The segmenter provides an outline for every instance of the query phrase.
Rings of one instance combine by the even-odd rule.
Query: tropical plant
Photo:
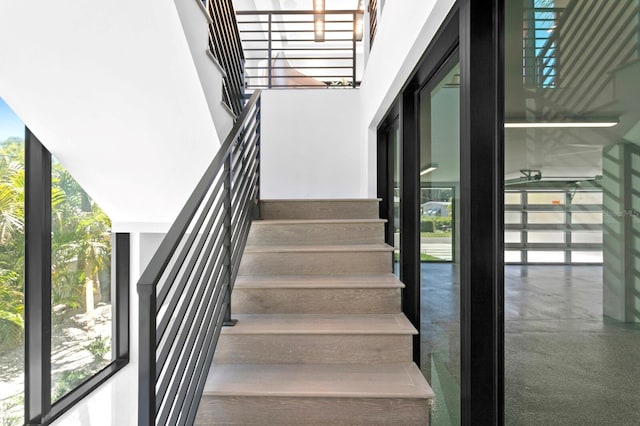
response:
[[[54,303],[61,303],[71,307],[83,306],[86,312],[92,315],[96,303],[101,302],[100,281],[100,272],[109,266],[111,247],[111,224],[108,217],[86,193],[66,170],[56,162],[53,167],[53,175],[52,180],[62,194],[52,204],[53,221],[52,226],[52,253],[53,259],[52,275]]]
[[[23,316],[24,304],[23,292],[24,272],[24,157],[21,141],[13,140],[3,144],[0,149],[0,351],[13,348],[21,344],[23,338],[24,322]]]
[[[52,210],[52,303],[74,310],[82,308],[91,315],[96,304],[100,302],[102,294],[109,295],[108,291],[101,292],[101,275],[108,275],[110,260],[111,236],[111,224],[108,217],[80,186],[66,169],[54,161],[52,168],[51,206]],[[22,140],[13,139],[0,144],[0,351],[10,349],[20,344],[23,338],[24,320],[24,194],[25,183],[24,160],[24,144]],[[105,282],[106,287],[111,283]]]

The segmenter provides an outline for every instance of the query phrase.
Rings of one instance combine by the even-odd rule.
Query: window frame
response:
[[[48,425],[106,381],[129,362],[129,299],[130,277],[130,246],[128,233],[115,233],[115,290],[113,318],[113,351],[115,358],[112,362],[52,404],[51,397],[51,230],[51,154],[29,129],[25,128],[25,328],[25,424]]]

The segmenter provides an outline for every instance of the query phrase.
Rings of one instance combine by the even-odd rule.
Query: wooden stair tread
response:
[[[359,398],[412,398],[429,399],[434,398],[434,393],[414,363],[399,363],[370,365],[352,364],[212,364],[204,389],[203,396],[267,396],[290,397],[336,397]]]
[[[362,244],[350,245],[344,244],[346,245],[262,245],[246,246],[244,252],[245,254],[256,253],[297,253],[330,252],[390,252],[394,250],[394,248],[386,244]]]
[[[222,329],[222,334],[238,335],[247,334],[313,334],[318,335],[325,334],[356,334],[360,335],[365,334],[385,335],[396,334],[419,334],[415,328],[403,314],[363,314],[357,315],[335,314],[266,314],[262,315],[250,314],[240,314],[232,316],[239,321],[232,327],[226,327]]]
[[[287,288],[315,289],[322,288],[335,288],[339,289],[354,288],[403,288],[406,286],[392,274],[377,274],[375,275],[355,275],[351,276],[347,275],[325,276],[320,275],[316,276],[312,275],[248,275],[238,276],[233,288],[250,289]]]

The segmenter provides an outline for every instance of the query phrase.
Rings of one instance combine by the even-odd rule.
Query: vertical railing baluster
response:
[[[156,406],[156,308],[156,296],[155,285],[152,283],[138,283],[139,305],[139,364],[138,368],[139,372],[138,413],[138,426],[155,426]]]
[[[231,291],[232,269],[232,241],[233,237],[232,220],[233,215],[232,192],[232,159],[233,145],[238,142],[235,140],[224,163],[224,177],[225,181],[224,186],[225,208],[224,212],[225,218],[225,222],[224,226],[225,232],[224,252],[225,278],[226,284],[224,302],[224,307],[225,311],[223,323],[224,326],[233,326],[236,322],[231,317]]]
[[[256,173],[258,177],[257,182],[257,187],[255,205],[256,210],[254,218],[259,219],[261,218],[259,199],[260,201],[260,174],[261,168],[260,157],[261,159],[260,152],[261,130],[261,98],[258,98],[256,105],[256,123],[257,121],[256,132],[257,135],[256,140],[257,162]]]

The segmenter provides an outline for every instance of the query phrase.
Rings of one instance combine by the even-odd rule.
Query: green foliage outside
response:
[[[76,314],[84,314],[85,318],[92,318],[94,309],[100,302],[110,303],[111,222],[104,213],[60,164],[54,161],[52,165],[52,306],[54,328],[58,323],[63,327],[83,327],[86,333],[92,326],[91,321],[78,326],[73,319]],[[8,356],[24,343],[24,196],[25,179],[24,140],[17,138],[12,138],[0,143],[0,353]],[[81,368],[61,372],[54,384],[52,394],[54,401],[103,367],[111,346],[109,337],[98,337],[83,346],[94,358],[89,364]],[[0,425],[22,423],[21,409],[24,397],[20,393],[0,400]]]
[[[433,216],[421,215],[421,236],[434,238],[441,237],[452,237],[452,217],[445,217]]]
[[[10,139],[0,146],[0,351],[14,348],[22,343],[24,330],[24,298],[23,293],[24,271],[24,184],[25,180],[24,167],[24,152],[22,140]]]
[[[73,312],[90,312],[98,302],[109,302],[109,282],[102,283],[100,279],[101,271],[109,267],[111,246],[111,223],[105,213],[95,204],[67,171],[59,163],[53,162],[52,171],[52,305],[60,308],[53,311],[68,313]],[[0,144],[0,352],[13,349],[22,343],[24,326],[24,192],[25,173],[23,140],[10,139]]]

